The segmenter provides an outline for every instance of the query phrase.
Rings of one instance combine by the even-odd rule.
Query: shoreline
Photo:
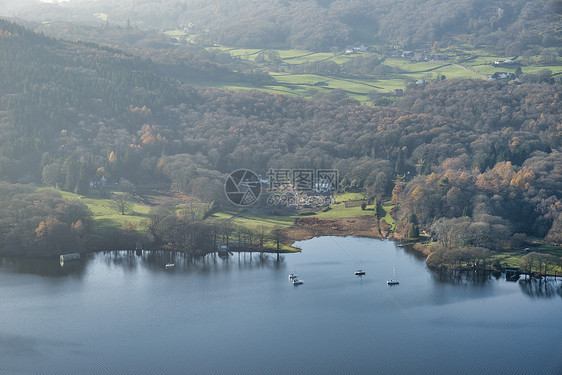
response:
[[[285,244],[293,243],[298,241],[302,241],[321,236],[353,236],[380,239],[390,238],[386,235],[383,235],[382,231],[378,224],[369,216],[362,216],[358,217],[342,218],[334,220],[330,220],[314,218],[298,218],[293,225],[284,229],[283,232],[286,240]]]
[[[209,254],[220,253],[217,251],[198,253],[194,253],[183,250],[173,249],[165,245],[141,249],[129,248],[119,248],[89,249],[81,251],[73,251],[44,254],[33,254],[28,253],[24,254],[0,253],[0,258],[17,259],[51,259],[56,260],[62,255],[76,253],[82,255],[108,252],[127,251],[131,252],[140,251],[146,252],[155,251],[175,252],[192,255],[200,258]],[[247,247],[243,249],[235,249],[239,246],[237,244],[234,249],[230,249],[228,253],[255,253],[278,254],[289,254],[301,252],[301,249],[296,247],[290,246],[295,249],[294,251],[284,250],[282,249],[278,251],[274,248],[268,247],[260,248],[252,247]]]
[[[294,246],[296,242],[308,240],[316,237],[329,236],[341,237],[350,236],[383,240],[387,239],[396,242],[405,240],[400,234],[392,231],[390,226],[383,220],[377,221],[370,215],[332,219],[321,219],[314,217],[305,217],[297,218],[291,226],[282,229],[282,238],[280,243],[294,250],[289,250],[285,248],[279,250],[275,247],[265,247],[261,248],[256,244],[232,245],[228,252],[233,253],[239,252],[275,254],[288,254],[302,252],[301,248]],[[62,254],[77,252],[81,254],[86,254],[113,251],[158,251],[177,252],[191,255],[195,257],[203,257],[208,254],[219,254],[219,251],[192,252],[171,248],[166,245],[153,243],[148,249],[139,249],[122,247],[118,248],[104,248],[92,247],[78,251],[73,251],[42,254],[27,253],[23,254],[0,254],[1,258],[14,258],[31,259],[35,258],[56,259]],[[424,241],[419,239],[415,240],[407,239],[408,249],[424,257],[426,262],[430,254],[429,248],[423,245]],[[499,270],[494,268],[480,269],[469,267],[450,267],[446,265],[442,265],[435,267],[427,266],[431,268],[443,268],[454,271],[468,271],[503,272],[503,267]],[[556,277],[561,275],[555,273],[546,275]],[[382,225],[378,224],[382,221]]]

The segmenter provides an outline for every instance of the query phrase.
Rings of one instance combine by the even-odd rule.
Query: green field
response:
[[[391,230],[394,231],[396,226],[395,220],[394,219],[390,214],[393,208],[394,210],[394,206],[395,205],[392,204],[388,205],[383,205],[384,215],[381,219],[385,221],[387,224],[391,225]]]
[[[292,225],[294,221],[294,216],[282,216],[258,214],[254,212],[219,211],[210,216],[211,220],[216,219],[214,220],[228,219],[232,221],[235,225],[239,225],[246,228],[254,230],[260,226],[264,226],[270,230],[276,227],[280,227],[284,228]]]
[[[411,62],[404,58],[392,57],[385,58],[383,62],[392,72],[382,79],[367,75],[359,77],[337,77],[319,74],[297,74],[291,73],[290,66],[328,60],[333,61],[340,65],[359,56],[369,54],[370,52],[357,53],[349,55],[289,49],[285,50],[276,50],[282,62],[274,66],[268,61],[258,66],[268,71],[275,83],[262,87],[248,87],[245,83],[224,85],[209,83],[205,85],[230,89],[235,91],[250,90],[256,89],[270,93],[311,97],[318,94],[327,94],[336,89],[345,91],[349,97],[359,100],[362,103],[369,103],[369,92],[390,93],[397,89],[404,89],[407,82],[423,79],[427,81],[443,76],[447,78],[464,78],[485,79],[494,72],[514,71],[516,67],[496,67],[491,64],[495,61],[509,59],[515,57],[500,56],[489,53],[484,50],[463,45],[436,51],[434,53],[449,56],[449,61],[429,61]],[[233,56],[248,60],[253,63],[258,53],[266,50],[254,49],[231,48],[222,46],[208,47],[228,52]],[[562,73],[562,59],[558,59],[559,65],[544,66],[539,64],[540,56],[528,58],[534,65],[522,66],[523,73],[535,73],[544,69],[550,69],[554,74]],[[375,54],[379,59],[384,57],[379,54]]]
[[[365,195],[362,193],[341,193],[339,194],[335,194],[334,199],[337,202],[342,202],[358,200],[366,199]]]
[[[145,231],[148,221],[148,214],[150,207],[134,201],[130,209],[123,216],[118,210],[112,200],[107,198],[99,198],[94,196],[88,197],[81,196],[73,193],[62,191],[52,188],[39,188],[39,190],[45,190],[57,192],[64,198],[70,200],[78,200],[86,205],[93,212],[94,226],[94,235],[99,236],[105,235],[117,229],[121,229],[125,223],[129,223],[135,226],[138,230]]]
[[[285,228],[291,226],[294,222],[294,217],[290,216],[282,216],[258,214],[254,212],[248,212],[244,210],[236,211],[237,210],[230,211],[226,210],[213,213],[208,220],[230,220],[234,225],[248,229],[256,232],[260,227],[264,227],[267,233],[276,228]],[[264,247],[270,249],[276,249],[277,245],[275,241],[269,238],[264,241]],[[280,250],[287,252],[292,252],[299,251],[299,249],[284,244],[280,244]],[[232,240],[236,244],[237,237],[233,235]]]
[[[373,216],[373,206],[366,206],[366,210],[362,210],[361,206],[355,207],[346,208],[344,203],[336,204],[330,206],[330,210],[324,212],[320,212],[315,215],[310,217],[315,217],[321,219],[333,220],[343,218],[355,217],[364,216]]]
[[[169,37],[178,39],[178,40],[182,39],[186,39],[187,41],[187,34],[185,31],[179,30],[168,30],[170,31],[165,31],[164,34]]]
[[[519,250],[516,250],[508,252],[495,254],[492,258],[494,260],[498,259],[502,265],[505,265],[513,267],[519,267],[519,262],[522,257],[529,253],[520,248]],[[560,258],[562,257],[562,248],[558,246],[546,245],[540,245],[542,246],[532,247],[530,250],[539,253],[546,253],[554,256]],[[557,266],[548,272],[553,274],[556,270],[556,275],[562,275],[562,266]]]

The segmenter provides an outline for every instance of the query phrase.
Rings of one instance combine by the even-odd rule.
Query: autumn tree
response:
[[[118,211],[121,215],[125,215],[125,213],[131,210],[133,206],[133,198],[131,194],[127,193],[115,193],[112,198],[112,202],[114,206]]]

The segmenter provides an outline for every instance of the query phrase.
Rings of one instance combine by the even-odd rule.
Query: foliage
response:
[[[491,2],[479,0],[431,0],[422,2],[413,0],[398,1],[392,0],[363,1],[357,0],[303,0],[299,1],[255,0],[241,0],[234,2],[214,0],[191,0],[187,1],[163,0],[156,7],[151,1],[140,1],[131,6],[126,3],[104,0],[90,7],[79,3],[64,7],[43,5],[42,7],[20,5],[16,13],[22,17],[42,21],[46,19],[60,20],[66,17],[99,25],[92,33],[99,33],[110,39],[116,28],[126,36],[130,43],[139,43],[143,33],[135,27],[150,28],[189,26],[189,33],[198,33],[198,39],[210,43],[217,42],[226,45],[255,48],[269,48],[276,46],[328,51],[335,47],[342,49],[347,45],[357,42],[369,43],[375,41],[383,41],[391,45],[402,45],[408,48],[421,47],[432,47],[436,44],[446,45],[459,39],[480,46],[493,46],[509,55],[520,55],[529,50],[560,46],[560,36],[556,31],[560,21],[561,10],[559,2],[552,0],[508,0]],[[164,43],[161,39],[155,38],[149,42],[144,42],[143,47],[153,47]],[[97,19],[95,14],[111,14],[111,21]]]
[[[391,198],[397,205],[396,226],[406,235],[412,224],[429,232],[431,226],[445,248],[468,247],[507,249],[515,246],[514,234],[521,233],[558,242],[561,210],[562,170],[561,85],[548,83],[515,83],[452,79],[410,86],[388,107],[365,107],[335,90],[322,99],[308,100],[253,91],[236,93],[210,89],[194,89],[156,73],[157,68],[152,62],[115,49],[90,44],[62,42],[36,34],[6,21],[0,21],[0,127],[0,179],[10,181],[37,181],[69,191],[84,192],[103,177],[115,185],[155,186],[192,195],[209,204],[226,205],[223,186],[226,174],[240,168],[249,168],[265,176],[270,168],[337,169],[342,189],[379,199]],[[174,235],[170,238],[155,223],[154,234],[164,242],[191,249],[215,236],[215,230],[175,212],[166,214],[164,223]],[[346,210],[335,204],[330,211],[319,213],[319,217],[343,217],[363,214],[359,208]],[[379,217],[391,222],[388,206],[381,206]],[[60,227],[57,223],[45,221],[42,231]]]
[[[84,250],[87,246],[85,237],[92,225],[92,214],[86,206],[78,201],[71,201],[61,198],[60,194],[46,191],[38,192],[28,186],[16,185],[0,182],[0,199],[2,203],[0,207],[0,253],[4,255],[40,255],[44,256],[57,255],[66,252],[74,252]]]

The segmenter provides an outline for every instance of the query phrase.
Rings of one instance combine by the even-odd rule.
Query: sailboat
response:
[[[362,276],[365,275],[366,272],[361,268],[362,269],[357,269],[359,270],[355,271],[354,275],[358,276]],[[361,267],[362,265],[362,260],[361,262]]]
[[[175,267],[175,263],[172,258],[172,253],[170,253],[170,261],[165,265],[165,269],[173,269]]]
[[[394,270],[393,275],[393,279],[389,280],[386,281],[387,285],[398,285],[399,283],[399,282],[396,278],[396,270],[394,265],[393,270]]]
[[[293,273],[289,274],[289,280],[297,279],[298,277],[295,269],[293,269]]]
[[[299,285],[303,284],[303,281],[295,277],[295,278],[292,279],[292,284],[296,286],[297,285]]]

